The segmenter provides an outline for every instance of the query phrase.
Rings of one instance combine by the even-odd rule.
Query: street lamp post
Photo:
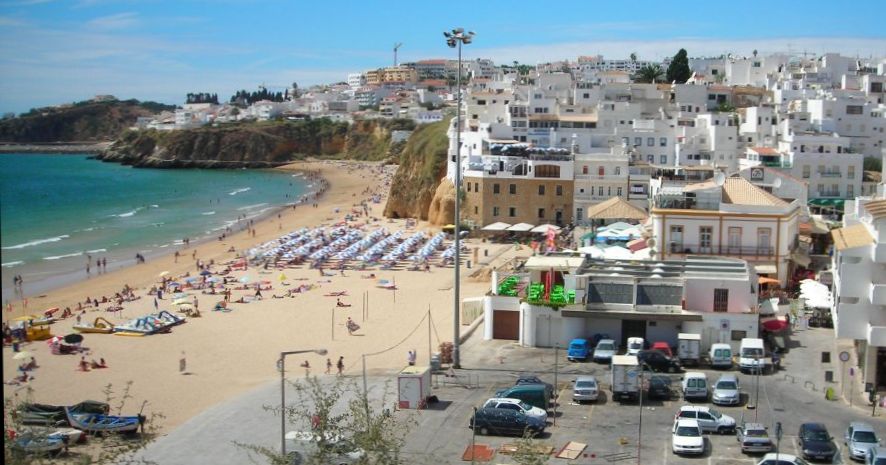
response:
[[[285,356],[306,353],[315,353],[322,356],[328,353],[326,349],[310,349],[308,350],[301,350],[281,352],[278,361],[278,367],[281,374],[281,457],[285,458],[286,454],[285,435],[286,414],[285,407]]]
[[[461,81],[462,45],[471,43],[475,33],[471,31],[465,32],[464,28],[456,28],[449,32],[443,33],[446,38],[446,42],[449,48],[458,48],[457,89],[456,138],[455,150],[456,154],[455,193],[455,223],[454,288],[454,319],[453,368],[460,368],[460,313],[460,238],[460,202],[461,170],[460,142],[461,120]]]

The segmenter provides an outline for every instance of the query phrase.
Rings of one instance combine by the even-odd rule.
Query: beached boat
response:
[[[44,436],[50,438],[58,438],[68,442],[66,444],[71,445],[86,441],[86,433],[83,431],[67,427],[55,427],[29,426],[21,432],[24,434],[28,433],[40,436]]]
[[[11,446],[14,451],[27,454],[44,455],[54,455],[59,453],[64,449],[65,445],[63,438],[45,436],[33,433],[26,432],[14,439]]]
[[[81,413],[75,413],[66,407],[65,411],[70,425],[75,428],[90,433],[134,433],[144,421],[146,418],[140,415],[134,416],[117,416],[101,414]]]
[[[114,325],[107,320],[101,317],[97,317],[93,323],[83,322],[74,325],[73,329],[82,333],[96,333],[109,334],[114,331]]]
[[[113,331],[117,335],[148,335],[162,332],[166,332],[170,330],[172,326],[165,321],[154,315],[148,315],[143,317],[137,318],[115,326]]]
[[[73,412],[78,414],[82,413],[87,414],[106,414],[109,410],[109,404],[92,400],[79,403],[70,407],[31,403],[27,403],[20,406],[17,411],[18,417],[22,424],[27,425],[62,426],[69,426],[66,410],[67,407]]]
[[[165,310],[151,315],[161,321],[168,326],[176,326],[185,323],[186,321],[185,317],[178,316]]]

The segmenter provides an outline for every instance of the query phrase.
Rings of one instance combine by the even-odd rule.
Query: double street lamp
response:
[[[457,94],[456,132],[455,156],[456,160],[455,187],[455,231],[454,280],[454,319],[453,368],[460,368],[460,270],[460,250],[461,242],[460,220],[461,166],[460,143],[461,121],[461,105],[462,95],[461,91],[462,45],[471,43],[475,34],[471,31],[466,31],[462,28],[455,28],[448,32],[443,32],[448,47],[458,49],[458,64],[456,80]]]
[[[285,360],[286,356],[291,355],[307,353],[315,353],[322,356],[326,355],[328,353],[326,349],[311,349],[307,350],[301,350],[281,352],[280,357],[277,362],[281,377],[281,447],[281,457],[285,458],[286,454],[285,431],[286,420],[285,399]]]

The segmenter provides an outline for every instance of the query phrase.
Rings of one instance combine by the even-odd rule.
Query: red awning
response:
[[[760,323],[764,330],[766,331],[775,333],[785,331],[789,326],[789,324],[785,317],[770,317],[766,318],[761,318]]]

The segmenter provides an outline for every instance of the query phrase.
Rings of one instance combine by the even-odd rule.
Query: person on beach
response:
[[[338,371],[338,376],[342,376],[344,367],[343,356],[340,356],[336,366]]]
[[[174,263],[177,263],[180,255],[179,251],[175,251],[174,256]]]
[[[186,374],[186,356],[184,350],[183,352],[182,350],[181,355],[179,362],[179,370],[180,374]]]
[[[326,366],[326,370],[325,374],[331,374],[331,370],[333,365],[330,358],[327,358]]]
[[[78,364],[78,369],[81,371],[87,372],[91,370],[89,370],[89,365],[85,358],[85,354],[84,356],[81,356],[81,360]]]
[[[409,352],[408,350],[407,361],[409,366],[414,366],[416,362],[417,355],[415,350],[410,350]]]

